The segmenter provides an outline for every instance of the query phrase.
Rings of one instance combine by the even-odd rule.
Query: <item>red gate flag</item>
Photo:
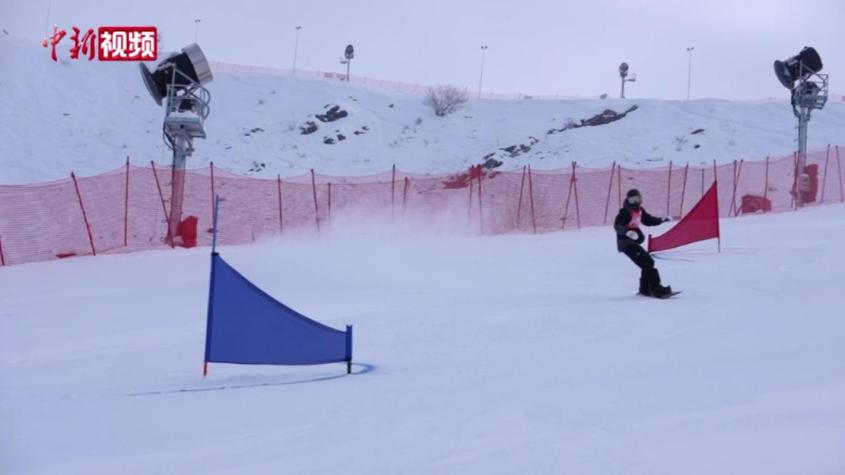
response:
[[[696,205],[672,228],[662,235],[655,237],[649,235],[648,252],[657,252],[675,248],[695,242],[720,237],[717,181],[713,184]]]

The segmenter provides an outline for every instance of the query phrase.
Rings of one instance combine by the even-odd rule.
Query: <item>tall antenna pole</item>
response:
[[[695,49],[694,46],[686,47],[686,51],[688,52],[688,73],[687,96],[687,100],[690,100],[691,94],[691,81],[692,55],[692,51]]]
[[[488,47],[487,45],[482,45],[481,48],[482,53],[480,73],[479,83],[478,90],[478,99],[482,98],[481,97],[482,85],[484,69],[485,59],[485,54]]]
[[[293,62],[293,66],[292,68],[294,73],[296,72],[297,66],[298,44],[299,42],[299,36],[301,28],[302,28],[300,24],[295,27],[296,32],[296,36],[294,53]]]

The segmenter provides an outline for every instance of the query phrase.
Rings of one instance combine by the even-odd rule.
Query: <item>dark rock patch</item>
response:
[[[318,127],[316,123],[312,121],[306,121],[304,125],[300,127],[302,136],[303,135],[308,135],[313,133],[317,131]]]

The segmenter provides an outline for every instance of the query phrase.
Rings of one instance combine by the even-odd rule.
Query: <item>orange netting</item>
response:
[[[250,243],[263,236],[299,232],[316,232],[337,219],[344,223],[373,220],[397,223],[412,221],[451,230],[491,234],[518,232],[544,232],[610,224],[627,189],[638,187],[646,198],[646,208],[654,214],[680,217],[696,203],[715,178],[719,180],[719,213],[724,217],[749,213],[791,210],[795,205],[796,162],[795,155],[754,161],[738,161],[723,165],[691,166],[686,164],[652,169],[631,169],[615,165],[600,170],[575,166],[563,170],[540,171],[527,168],[514,171],[481,170],[480,166],[462,173],[430,175],[408,174],[397,170],[366,177],[334,177],[311,173],[300,177],[265,179],[240,176],[212,167],[186,171],[182,217],[195,216],[199,219],[198,245],[209,246],[213,195],[219,194],[224,204],[218,240],[222,244]],[[137,167],[128,164],[120,169],[92,177],[77,177],[49,183],[0,186],[0,266],[80,255],[146,250],[168,246],[171,170],[163,166]],[[806,161],[811,186],[804,199],[812,204],[844,202],[842,160],[838,146],[808,154]]]

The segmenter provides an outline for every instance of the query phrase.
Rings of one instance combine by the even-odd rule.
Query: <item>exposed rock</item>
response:
[[[691,135],[694,135],[702,133],[706,130],[702,128],[699,128],[691,132]]]
[[[488,158],[482,165],[484,168],[489,169],[497,168],[503,164],[503,162],[494,158]]]
[[[312,121],[306,121],[304,125],[300,127],[302,136],[303,135],[308,135],[313,133],[317,131],[318,127],[316,123]]]
[[[326,114],[316,114],[315,117],[322,122],[333,122],[340,119],[348,116],[348,112],[341,109],[339,105],[335,105],[327,109]]]

